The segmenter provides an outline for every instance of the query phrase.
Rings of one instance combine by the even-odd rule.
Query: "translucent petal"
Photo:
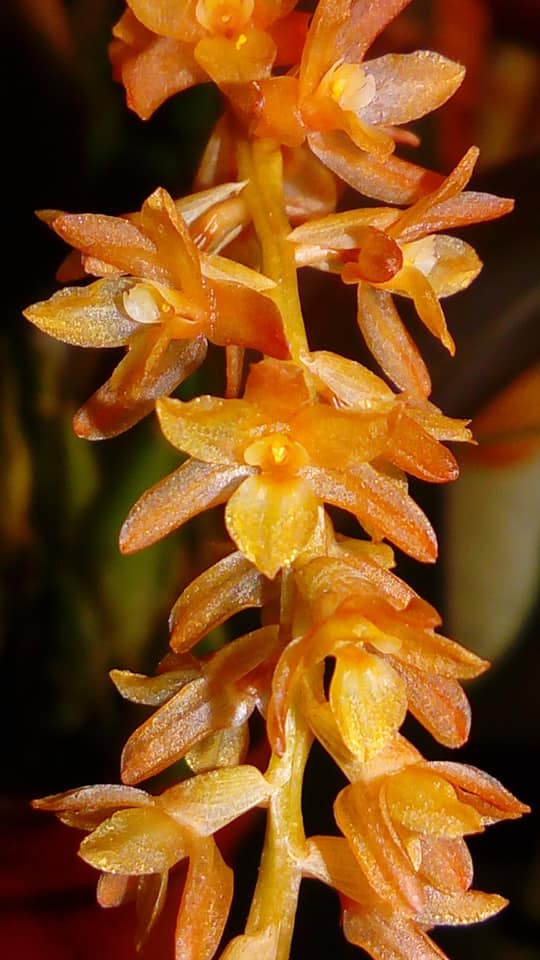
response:
[[[425,837],[420,838],[421,859],[420,872],[427,879],[428,883],[443,892],[453,893],[466,890],[471,886],[473,878],[473,867],[472,858],[466,844],[462,838]]]
[[[377,125],[399,125],[419,118],[433,111],[449,99],[463,81],[465,70],[463,66],[431,51],[417,51],[410,54],[388,54],[377,59],[368,61],[364,65],[365,75],[375,79],[375,96],[361,111],[362,120],[366,123]]]
[[[202,511],[224,502],[243,479],[251,473],[251,468],[238,466],[216,466],[189,459],[182,466],[144,493],[132,508],[121,529],[119,541],[121,552],[130,554],[156,542]]]
[[[215,313],[208,329],[208,336],[211,341],[219,345],[237,345],[252,349],[279,359],[286,359],[289,355],[288,345],[284,335],[281,316],[278,308],[271,298],[243,283],[236,282],[231,279],[217,282],[207,282],[211,292],[212,303]]]
[[[407,700],[405,690],[395,671],[387,664],[375,656],[355,651],[354,655],[338,654],[330,686],[329,699],[337,724],[345,743],[354,755],[362,762],[371,759],[391,741],[401,726],[407,711]]]
[[[321,499],[354,514],[372,535],[387,538],[405,552],[424,562],[432,562],[436,559],[437,547],[435,535],[427,518],[402,487],[368,464],[361,464],[348,474],[326,469],[307,468],[302,472],[310,478],[313,488]]]
[[[400,242],[409,242],[439,231],[468,225],[491,220],[510,213],[514,206],[514,200],[474,191],[466,191],[458,195],[429,207],[418,222],[412,222],[400,232]],[[400,221],[397,222],[396,229],[400,228]]]
[[[69,214],[65,213],[55,218],[52,224],[54,231],[68,243],[83,253],[92,257],[97,257],[122,272],[138,277],[166,281],[167,277],[157,261],[157,249],[155,243],[133,223],[123,218],[94,214]]]
[[[470,890],[451,894],[442,892],[434,888],[426,887],[426,906],[416,918],[419,923],[427,925],[465,925],[483,921],[495,915],[508,905],[508,901],[499,895],[484,893],[480,891]]]
[[[233,872],[225,863],[218,848],[213,839],[199,840],[194,846],[178,914],[175,933],[175,960],[212,960],[215,954],[224,930],[232,899],[233,889]]]
[[[426,481],[442,483],[456,479],[459,474],[458,464],[451,452],[425,431],[414,419],[404,413],[398,417],[394,421],[385,456],[391,463],[410,474]]]
[[[413,831],[437,837],[456,838],[467,834],[480,832],[482,828],[481,819],[474,808],[460,801],[453,787],[441,776],[421,765],[414,765],[386,780],[381,788],[388,811],[393,820]]]
[[[433,192],[420,199],[406,210],[402,212],[391,231],[393,236],[399,237],[400,241],[416,238],[408,236],[409,229],[415,230],[418,224],[422,222],[424,216],[428,216],[433,207],[453,199],[462,192],[471,177],[479,155],[479,148],[472,146],[451,172]]]
[[[89,864],[105,872],[133,875],[141,875],[164,872],[188,854],[185,832],[170,816],[154,808],[146,809],[131,809],[120,811],[103,823],[82,842],[79,852],[81,857]]]
[[[137,897],[137,923],[136,942],[137,950],[141,948],[160,915],[165,904],[168,885],[168,871],[161,874],[152,874],[140,877],[138,882],[139,886]]]
[[[361,462],[372,460],[381,454],[385,448],[389,430],[387,414],[376,411],[365,413],[318,404],[306,408],[297,415],[291,424],[291,436],[306,449],[313,464],[323,467],[333,467],[337,465],[344,470]]]
[[[276,54],[276,47],[271,37],[264,31],[251,28],[241,33],[237,39],[229,39],[225,37],[206,37],[199,41],[195,50],[195,59],[217,85],[249,83],[269,77]]]
[[[112,669],[110,676],[117,689],[124,698],[132,702],[147,705],[158,706],[165,702],[183,686],[201,674],[194,659],[190,658],[185,668],[181,670],[168,671],[158,675],[150,677],[125,670]]]
[[[422,886],[412,866],[409,858],[395,834],[382,816],[377,795],[369,788],[358,782],[347,787],[338,794],[334,806],[335,818],[375,893],[384,900],[390,901],[396,908],[415,912],[423,907]]]
[[[307,543],[318,521],[318,500],[307,483],[299,477],[270,478],[263,475],[249,478],[241,485],[228,502],[225,515],[227,530],[237,546],[266,577],[273,578],[280,568],[291,563]]]
[[[25,317],[41,330],[65,342],[84,347],[114,347],[126,344],[130,336],[139,328],[137,323],[128,316],[123,308],[122,294],[130,288],[133,282],[125,278],[115,277],[100,280],[83,287],[64,288],[56,293],[48,300],[37,303],[27,308],[24,312]]]
[[[410,917],[387,906],[375,910],[371,908],[362,909],[347,905],[343,919],[343,929],[346,940],[365,949],[373,960],[410,960],[413,956],[415,960],[447,960],[446,955]]]
[[[390,294],[385,291],[371,288],[368,284],[358,284],[358,324],[370,351],[381,368],[399,388],[416,396],[427,397],[431,391],[431,383],[428,371],[417,348],[397,312]]]
[[[395,278],[386,285],[386,289],[411,297],[419,317],[430,332],[441,341],[452,356],[455,352],[455,345],[447,326],[446,321],[435,290],[428,278],[421,269],[411,265],[406,265]],[[426,241],[417,241],[420,245]],[[407,264],[412,261],[406,260]]]
[[[306,876],[315,878],[329,885],[352,900],[364,902],[374,899],[372,891],[345,839],[337,837],[323,836],[310,837],[307,843],[307,854],[303,863],[303,872]]]
[[[62,821],[68,825],[84,829],[93,829],[118,808],[139,806],[144,807],[153,805],[154,799],[144,791],[121,785],[98,784],[79,788],[32,801],[32,806],[37,809],[55,812]]]
[[[406,685],[410,712],[439,742],[448,747],[456,748],[463,745],[469,737],[471,714],[470,707],[466,696],[458,682],[449,676],[426,675],[423,669],[418,669],[393,659],[392,664]]]
[[[413,202],[420,196],[431,191],[441,180],[439,175],[393,155],[382,161],[358,149],[343,131],[335,131],[328,133],[308,133],[308,144],[317,157],[340,178],[365,196],[387,203],[400,204],[408,204]]]
[[[201,365],[206,355],[206,341],[202,336],[192,340],[169,340],[161,335],[160,329],[153,326],[140,332],[132,339],[128,353],[116,368],[109,380],[79,409],[74,418],[74,429],[77,435],[86,439],[98,440],[116,436],[130,428],[151,412],[157,399],[170,393],[196,369]]]
[[[183,757],[195,744],[217,730],[244,722],[252,711],[255,705],[251,697],[225,687],[211,686],[204,678],[193,680],[162,706],[131,735],[124,748],[122,756],[122,779],[128,783],[136,783],[161,771]]]
[[[171,634],[171,648],[177,652],[189,649],[206,633],[218,626],[234,614],[249,607],[258,607],[262,605],[265,597],[263,576],[242,554],[235,552],[224,558],[189,584],[175,604],[170,614],[169,623]]]
[[[244,399],[227,400],[209,396],[201,396],[188,402],[171,399],[164,400],[157,408],[160,424],[165,437],[178,449],[208,463],[222,464],[243,463],[243,451],[251,443],[270,429],[270,425],[255,405]]]
[[[437,297],[446,297],[462,290],[470,285],[480,272],[482,264],[473,248],[459,238],[444,235],[437,235],[432,238],[434,262],[428,274],[429,282],[433,288]],[[423,240],[403,245],[404,254],[407,261],[418,266],[422,271],[422,248]],[[419,254],[419,259],[417,264],[417,250]]]
[[[380,410],[387,411],[394,405],[395,396],[393,392],[383,380],[366,367],[350,359],[325,351],[318,351],[302,357],[302,362],[312,375],[316,376],[338,399],[344,405],[367,412]]]
[[[196,775],[165,791],[159,799],[160,806],[181,824],[186,824],[198,834],[208,836],[216,832],[252,808],[267,801],[271,794],[271,787],[260,772],[254,767],[247,764],[234,767],[225,767]]]
[[[202,296],[201,271],[199,254],[189,233],[187,226],[169,193],[164,188],[158,187],[147,199],[141,208],[140,221],[145,233],[155,242],[157,253],[157,260],[161,269],[165,271],[167,277],[190,297],[198,301]]]
[[[399,218],[399,212],[389,207],[357,209],[336,213],[305,223],[294,229],[287,239],[292,243],[315,245],[322,248],[343,249],[355,249],[359,244],[359,232],[367,226],[372,226],[382,230],[386,229]]]
[[[469,765],[443,761],[430,763],[430,768],[440,774],[461,791],[461,795],[469,803],[481,810],[485,823],[489,823],[504,819],[514,819],[528,812],[530,808],[522,803],[503,787],[501,783],[483,771]]]

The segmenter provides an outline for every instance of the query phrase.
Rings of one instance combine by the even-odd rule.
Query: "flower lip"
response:
[[[255,441],[248,446],[244,452],[244,460],[248,465],[260,467],[263,471],[295,472],[309,463],[309,455],[303,446],[282,433],[276,432]]]

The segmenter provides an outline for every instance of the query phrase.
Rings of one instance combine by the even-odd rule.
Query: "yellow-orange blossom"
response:
[[[420,561],[434,562],[438,546],[429,521],[407,492],[407,475],[442,484],[457,477],[457,462],[445,443],[472,439],[465,421],[449,419],[429,401],[430,376],[392,297],[410,296],[424,325],[452,352],[453,344],[439,300],[468,286],[482,266],[471,246],[440,231],[500,216],[512,209],[511,201],[466,190],[478,152],[473,147],[447,178],[395,156],[396,143],[416,144],[416,134],[401,127],[441,105],[461,83],[464,68],[431,52],[367,57],[373,41],[409,0],[321,0],[311,20],[288,0],[132,0],[115,28],[111,56],[132,108],[145,119],[169,96],[197,83],[213,81],[223,94],[224,114],[211,136],[195,180],[206,188],[178,201],[159,187],[136,213],[115,217],[46,211],[41,216],[75,249],[60,272],[68,280],[92,276],[90,284],[68,287],[25,312],[30,321],[51,335],[83,347],[127,347],[127,356],[75,417],[76,432],[90,439],[113,437],[156,409],[163,434],[187,459],[137,500],[123,527],[119,542],[124,553],[146,547],[209,508],[225,504],[225,525],[232,542],[226,554],[184,589],[170,613],[171,648],[152,677],[116,670],[111,676],[122,696],[156,709],[128,740],[122,757],[122,784],[85,787],[34,802],[88,833],[79,854],[101,872],[97,898],[107,907],[135,895],[148,932],[157,921],[165,899],[169,871],[186,858],[189,863],[175,934],[175,960],[210,960],[219,949],[232,897],[232,874],[213,835],[252,808],[266,807],[267,830],[257,883],[243,933],[221,948],[225,960],[287,960],[302,877],[315,877],[335,889],[342,903],[344,935],[377,960],[440,960],[442,953],[425,932],[438,923],[465,923],[491,916],[504,906],[503,897],[471,890],[472,868],[464,837],[528,810],[491,777],[467,765],[427,761],[399,732],[408,710],[446,747],[459,747],[467,738],[471,713],[459,681],[479,675],[488,664],[439,633],[440,616],[394,573],[391,543]],[[298,292],[297,270],[309,266],[338,273],[358,288],[358,323],[382,375],[327,350],[313,351]],[[333,803],[338,835],[305,837],[301,802],[304,768],[316,737],[349,781]],[[208,341],[225,349],[226,397],[170,398],[177,386],[204,361]],[[260,625],[209,654],[197,646],[211,630],[245,609],[260,610]],[[264,772],[250,762],[250,718],[257,710],[265,720],[270,758]],[[158,794],[134,786],[184,758],[186,778]],[[387,205],[335,212],[344,184]],[[364,540],[336,533],[328,506],[345,511],[364,528]]]

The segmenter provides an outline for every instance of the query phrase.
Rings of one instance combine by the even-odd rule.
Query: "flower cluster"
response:
[[[120,548],[126,554],[145,548],[212,507],[222,506],[230,544],[217,562],[186,586],[170,612],[170,649],[153,677],[115,669],[111,677],[123,697],[155,709],[129,739],[122,755],[122,786],[89,786],[34,802],[88,833],[79,854],[101,872],[97,899],[108,907],[136,897],[143,940],[164,906],[169,870],[189,860],[176,928],[176,960],[210,960],[218,952],[232,897],[232,874],[213,835],[254,807],[266,808],[267,830],[260,870],[244,933],[223,948],[222,960],[287,960],[301,879],[315,877],[335,889],[342,903],[344,936],[377,960],[443,957],[425,932],[437,924],[467,923],[491,916],[505,906],[502,897],[471,890],[472,868],[464,837],[528,810],[496,781],[472,766],[426,760],[399,732],[408,711],[445,747],[457,748],[467,740],[471,711],[460,683],[485,671],[487,663],[440,633],[438,612],[393,572],[395,548],[424,563],[437,559],[436,533],[408,490],[408,475],[437,484],[456,479],[459,467],[447,444],[472,440],[466,421],[449,418],[430,402],[430,374],[393,298],[409,297],[422,323],[452,353],[455,347],[439,300],[468,287],[482,266],[471,246],[443,231],[499,217],[513,207],[510,200],[467,190],[478,152],[472,147],[446,178],[395,155],[396,144],[419,142],[404,125],[439,107],[460,85],[464,68],[430,52],[367,57],[375,38],[409,0],[320,0],[312,19],[285,0],[130,0],[116,27],[110,55],[131,107],[145,119],[170,95],[210,80],[221,90],[225,107],[195,174],[196,193],[178,200],[159,187],[136,212],[117,217],[44,211],[41,216],[72,248],[58,275],[72,285],[26,310],[27,319],[52,336],[82,347],[127,347],[127,352],[105,384],[75,414],[75,431],[90,440],[114,437],[156,409],[162,432],[182,457],[176,470],[140,496],[121,529]],[[299,269],[329,270],[357,288],[357,322],[379,372],[327,350],[311,350],[298,291]],[[305,837],[301,801],[304,767],[316,738],[349,781],[333,803],[338,835]],[[208,342],[224,348],[226,395],[170,396],[205,359]],[[261,624],[210,653],[198,645],[216,628],[248,608]],[[186,778],[156,794],[135,786],[185,760]],[[250,753],[250,719],[257,710],[266,726],[269,763]],[[346,185],[386,205],[335,210]],[[336,507],[362,528],[363,540],[336,530]]]

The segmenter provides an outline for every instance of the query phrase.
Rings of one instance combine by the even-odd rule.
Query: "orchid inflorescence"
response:
[[[439,300],[468,286],[482,267],[474,249],[445,230],[499,217],[512,209],[512,201],[467,189],[479,151],[472,147],[447,177],[395,156],[396,143],[416,144],[417,136],[402,126],[432,111],[449,98],[463,80],[463,67],[429,51],[368,58],[372,42],[410,0],[320,0],[313,16],[294,10],[294,0],[128,0],[128,8],[114,28],[110,55],[131,107],[144,120],[170,95],[211,80],[221,91],[224,109],[199,163],[193,195],[177,200],[158,187],[137,211],[120,217],[43,211],[41,216],[73,249],[59,271],[63,281],[92,281],[67,287],[25,313],[43,332],[81,347],[127,347],[117,369],[75,415],[75,433],[89,439],[113,438],[156,409],[163,434],[183,458],[177,469],[142,495],[123,524],[119,545],[126,555],[149,546],[202,512],[222,504],[229,543],[221,558],[186,587],[170,612],[170,649],[153,677],[115,669],[111,678],[124,698],[156,708],[128,740],[122,756],[122,785],[88,786],[34,802],[87,833],[79,854],[101,872],[97,899],[106,907],[137,898],[141,943],[156,921],[165,900],[169,870],[188,860],[175,934],[175,960],[211,960],[220,947],[233,893],[232,874],[213,835],[251,809],[265,807],[268,827],[246,931],[221,949],[224,960],[287,960],[301,880],[314,877],[335,890],[341,900],[344,935],[376,960],[435,960],[444,956],[426,932],[436,924],[463,924],[487,918],[505,906],[504,898],[471,889],[473,866],[463,837],[528,810],[491,777],[470,765],[426,760],[399,731],[408,711],[445,747],[460,747],[468,737],[471,710],[459,681],[478,676],[489,664],[439,633],[437,611],[394,573],[393,546],[421,562],[436,560],[437,540],[429,521],[407,490],[407,474],[438,484],[455,479],[459,468],[445,442],[472,440],[466,421],[446,417],[431,401],[428,369],[395,304],[409,297],[422,324],[452,353],[455,347]],[[330,351],[310,349],[298,292],[298,270],[307,267],[334,273],[357,288],[357,324],[380,372]],[[335,799],[336,836],[304,836],[301,799],[304,768],[316,738],[349,781]],[[208,343],[225,348],[226,396],[170,397],[205,360]],[[212,650],[198,644],[245,609],[260,610],[260,626]],[[250,752],[250,718],[256,710],[265,720],[269,759],[266,769]],[[156,794],[136,786],[184,759],[185,778]],[[336,531],[331,506],[357,519],[367,536],[360,540]],[[370,200],[367,206],[336,212],[345,184]]]

